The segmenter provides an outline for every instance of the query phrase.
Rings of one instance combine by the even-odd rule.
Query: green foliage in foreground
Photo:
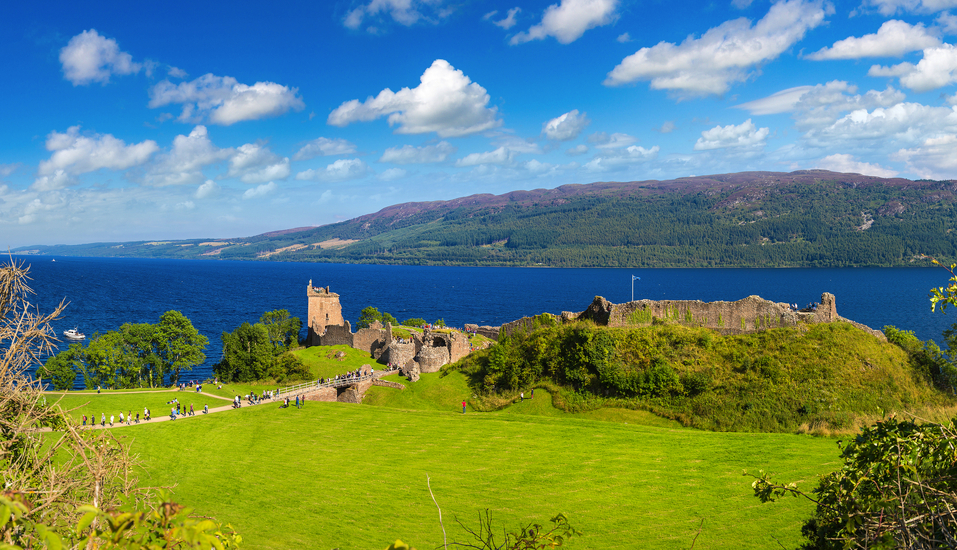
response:
[[[395,326],[399,324],[395,317],[386,312],[381,312],[376,308],[372,306],[368,306],[361,311],[356,326],[357,329],[368,328],[375,322],[377,321],[384,325],[389,323]]]
[[[190,506],[202,504],[203,512],[238,528],[247,548],[382,548],[399,537],[424,550],[442,545],[442,533],[426,480],[428,475],[451,541],[465,539],[455,519],[474,527],[477,511],[488,507],[498,524],[509,528],[541,521],[563,510],[582,534],[565,545],[570,548],[631,548],[662,549],[687,548],[701,527],[696,548],[754,549],[776,547],[775,539],[792,548],[799,540],[799,528],[812,505],[798,501],[787,507],[755,507],[740,470],[763,467],[807,478],[833,470],[836,453],[833,440],[786,434],[715,433],[684,429],[667,429],[578,418],[496,413],[421,411],[309,401],[303,409],[282,409],[269,404],[209,415],[191,421],[137,426],[112,431],[129,442],[143,461],[150,485],[175,485],[176,500]],[[462,375],[423,374],[422,379],[448,380]]]
[[[454,367],[467,374],[474,392],[491,404],[543,383],[555,383],[560,389],[560,406],[566,410],[584,410],[607,406],[642,408],[695,427],[716,430],[773,431],[792,432],[800,428],[846,430],[862,419],[879,418],[887,411],[911,410],[952,403],[952,397],[934,387],[933,375],[913,365],[905,351],[843,322],[774,329],[746,335],[724,336],[710,330],[668,324],[634,328],[607,328],[584,323],[539,328],[532,333],[518,332],[488,350],[472,354]]]
[[[864,430],[841,450],[842,468],[823,476],[810,495],[798,489],[796,483],[778,484],[772,482],[769,475],[762,472],[753,483],[754,493],[763,503],[788,495],[803,496],[816,504],[814,516],[805,523],[802,532],[807,539],[804,549],[837,550],[852,548],[896,549],[953,548],[957,545],[957,451],[954,444],[957,434],[953,420],[945,424],[925,423],[888,419]]]
[[[82,516],[75,526],[51,526],[28,518],[31,504],[24,493],[4,492],[0,496],[0,546],[5,550],[20,550],[43,547],[53,550],[64,548],[94,548],[102,550],[141,549],[158,550],[172,548],[203,550],[211,549],[222,550],[237,548],[243,539],[228,526],[224,527],[209,519],[194,517],[193,510],[163,499],[166,495],[161,492],[159,502],[141,502],[129,501],[116,509],[102,510],[90,505],[81,506],[79,510]]]

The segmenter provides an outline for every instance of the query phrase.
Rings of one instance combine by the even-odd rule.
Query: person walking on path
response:
[[[195,415],[194,411],[193,404],[190,404],[190,409],[189,414],[190,416],[194,416]]]
[[[120,414],[120,423],[123,424],[124,422],[124,416],[122,412]],[[112,425],[112,418],[111,420],[111,427]]]
[[[127,418],[127,425],[130,425],[132,421],[132,411],[128,411]]]
[[[114,415],[111,414],[110,419],[110,423],[111,429],[114,425]]]
[[[82,426],[85,427],[87,422],[87,417],[88,416],[84,415],[82,417]]]
[[[101,427],[105,427],[106,420],[105,413],[101,413]]]
[[[463,400],[462,405],[462,414],[465,414],[466,412],[466,402],[467,401]]]
[[[522,403],[524,400],[524,392],[521,392],[520,395],[520,399]]]
[[[208,414],[208,404],[204,404],[204,414]]]

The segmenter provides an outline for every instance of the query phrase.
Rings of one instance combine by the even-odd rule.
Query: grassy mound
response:
[[[933,416],[934,410],[951,408],[954,398],[936,389],[926,372],[912,366],[906,353],[897,346],[881,340],[844,322],[776,329],[746,335],[722,336],[710,330],[673,325],[658,325],[640,328],[607,328],[583,323],[542,328],[530,334],[520,333],[483,352],[474,354],[452,367],[467,375],[478,408],[493,409],[513,401],[518,392],[540,386],[554,389],[557,407],[567,411],[585,411],[608,407],[644,409],[687,425],[711,430],[789,432],[802,430],[827,433],[851,431],[888,413],[911,411]]]
[[[367,352],[343,345],[337,346],[314,346],[292,351],[311,371],[314,379],[332,377],[336,375],[359,369],[363,365],[368,364],[375,368],[381,368]],[[342,352],[345,356],[337,359],[336,354]]]
[[[479,511],[489,507],[498,526],[513,528],[532,522],[544,522],[557,512],[565,512],[584,537],[570,541],[568,548],[687,548],[701,527],[696,547],[747,549],[798,545],[802,520],[810,514],[811,505],[796,499],[774,505],[759,505],[741,471],[763,468],[809,480],[836,467],[838,448],[833,440],[786,434],[724,433],[618,424],[579,418],[550,416],[547,397],[536,390],[535,398],[498,413],[437,412],[333,403],[308,403],[302,410],[260,406],[211,415],[191,422],[141,425],[115,430],[144,461],[143,484],[174,487],[175,498],[238,528],[248,548],[382,548],[398,537],[420,548],[436,548],[442,544],[442,533],[426,482],[428,475],[452,541],[465,539],[453,517],[475,528]],[[429,393],[428,384],[465,383],[435,375],[417,392]]]

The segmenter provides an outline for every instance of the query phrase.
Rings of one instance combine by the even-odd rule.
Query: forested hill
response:
[[[476,195],[445,201],[398,204],[345,222],[318,227],[283,230],[246,238],[24,247],[13,252],[52,255],[149,257],[450,265],[538,265],[562,267],[853,266],[911,265],[922,253],[944,259],[957,259],[956,211],[957,181],[905,180],[812,170],[788,173],[751,172],[660,181],[595,183],[494,195]]]

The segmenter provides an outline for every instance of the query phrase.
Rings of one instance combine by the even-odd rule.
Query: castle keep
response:
[[[343,320],[338,294],[330,292],[329,287],[314,287],[311,279],[307,287],[308,311],[307,325],[308,329],[307,345],[317,345],[318,336],[325,334],[328,326],[342,326],[347,322]]]

